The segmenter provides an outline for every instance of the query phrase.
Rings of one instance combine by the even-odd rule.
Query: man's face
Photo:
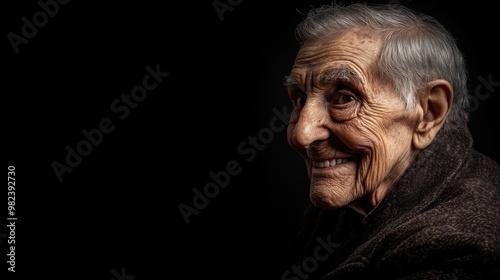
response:
[[[413,158],[412,145],[412,134],[417,121],[415,115],[405,111],[405,104],[391,87],[378,80],[374,71],[380,48],[380,42],[377,37],[366,32],[356,31],[333,38],[324,38],[306,42],[299,51],[288,80],[288,91],[294,107],[287,132],[289,145],[304,158],[311,182],[310,189],[310,197],[313,204],[325,209],[335,208],[349,204],[361,197],[365,197],[372,207],[378,203],[407,168]]]

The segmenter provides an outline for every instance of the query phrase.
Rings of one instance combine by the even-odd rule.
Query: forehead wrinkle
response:
[[[295,61],[289,80],[288,85],[296,86],[307,92],[315,90],[321,90],[333,84],[344,83],[349,84],[360,89],[365,89],[366,84],[366,80],[368,73],[364,73],[369,69],[363,69],[362,65],[364,61],[352,60],[352,57],[359,57],[359,53],[351,50],[346,50],[342,53],[335,51],[324,51],[316,52],[311,50],[315,46],[310,46],[301,52],[302,56],[298,56]],[[332,65],[331,61],[332,57],[338,61]]]
[[[334,52],[323,52],[320,54],[316,54],[313,60],[312,57],[297,59],[294,68],[301,69],[297,72],[292,70],[293,76],[297,77],[296,82],[311,89],[316,88],[321,88],[329,84],[336,83],[342,83],[342,82],[354,85],[363,86],[365,85],[364,75],[359,73],[364,73],[357,61],[351,61],[351,63],[343,63],[335,65],[328,63],[325,66],[325,61],[330,61],[334,57],[340,60],[350,60],[346,58],[346,54],[339,55]],[[353,52],[353,56],[358,56],[359,54]]]
[[[315,87],[316,89],[319,88],[318,79],[319,75],[316,74],[317,71],[315,70],[311,70],[313,71],[308,71],[306,74],[305,80],[305,84],[304,84],[306,92],[314,92]]]
[[[322,83],[318,79],[325,62],[330,60],[333,55],[329,52],[325,52],[322,45],[308,44],[308,45],[300,49],[293,66],[291,75],[292,79],[296,81],[296,85],[306,91],[311,91]]]
[[[290,75],[285,76],[283,85],[288,89],[295,87],[300,89],[306,92],[311,92],[315,89],[319,89],[319,87],[314,85],[319,85],[318,82],[318,77],[322,76],[314,73],[317,71],[311,70],[313,71],[308,71],[303,75],[296,75],[298,74],[292,72]]]

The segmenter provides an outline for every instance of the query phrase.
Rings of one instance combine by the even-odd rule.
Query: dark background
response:
[[[5,110],[4,147],[7,166],[14,164],[16,171],[16,276],[30,275],[53,279],[117,279],[122,272],[137,279],[281,279],[287,248],[300,226],[300,217],[308,199],[307,179],[302,161],[287,145],[285,130],[268,133],[276,110],[289,112],[291,108],[281,81],[289,71],[298,48],[292,31],[307,8],[332,1],[246,1],[219,1],[235,5],[219,18],[212,1],[120,1],[74,1],[59,6],[59,12],[15,53],[6,35],[11,32],[21,35],[22,16],[32,20],[34,14],[42,9],[36,1],[8,1],[3,3],[4,65],[3,102]],[[463,4],[453,1],[436,1],[430,2],[414,1],[395,1],[435,17],[451,30],[468,61],[471,91],[482,84],[478,76],[500,82],[498,45],[498,13],[492,2],[478,1]],[[471,113],[470,127],[478,150],[500,162],[498,127],[499,86],[495,86]],[[74,148],[85,138],[81,131],[96,129],[103,118],[110,118],[116,127],[71,172],[64,174],[60,183],[51,165],[55,161],[65,164],[66,146]],[[186,224],[178,208],[179,204],[193,205],[194,189],[200,190],[213,180],[208,173],[226,171],[226,164],[234,160],[240,164],[241,173],[230,177],[227,186],[209,200],[209,204]],[[148,65],[170,74],[122,121],[111,111],[110,104],[122,94],[129,94],[132,88],[141,84]],[[259,135],[266,141],[253,159],[238,150],[238,146]],[[6,271],[7,241],[1,238],[2,270]],[[484,85],[480,93],[488,93]]]

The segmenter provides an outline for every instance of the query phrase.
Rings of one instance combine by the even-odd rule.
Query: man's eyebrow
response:
[[[320,84],[339,83],[344,83],[355,84],[360,82],[361,78],[353,69],[346,65],[341,65],[338,67],[334,68],[327,71],[326,74],[322,74],[319,80]],[[286,90],[287,88],[299,86],[299,82],[290,75],[284,77],[283,84]]]
[[[341,65],[338,67],[334,68],[330,70],[320,78],[320,82],[321,84],[330,83],[336,83],[340,82],[351,83],[358,83],[361,81],[361,77],[351,68],[346,65]]]
[[[293,79],[291,75],[288,75],[284,77],[283,86],[284,84],[285,89],[287,89],[291,87],[299,85],[298,84],[298,83],[294,78]]]

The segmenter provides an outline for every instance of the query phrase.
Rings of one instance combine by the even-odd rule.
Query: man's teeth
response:
[[[346,162],[350,159],[346,158],[342,158],[344,159],[336,159],[321,161],[322,162],[313,161],[313,166],[316,167],[320,168],[324,168],[341,164]]]

